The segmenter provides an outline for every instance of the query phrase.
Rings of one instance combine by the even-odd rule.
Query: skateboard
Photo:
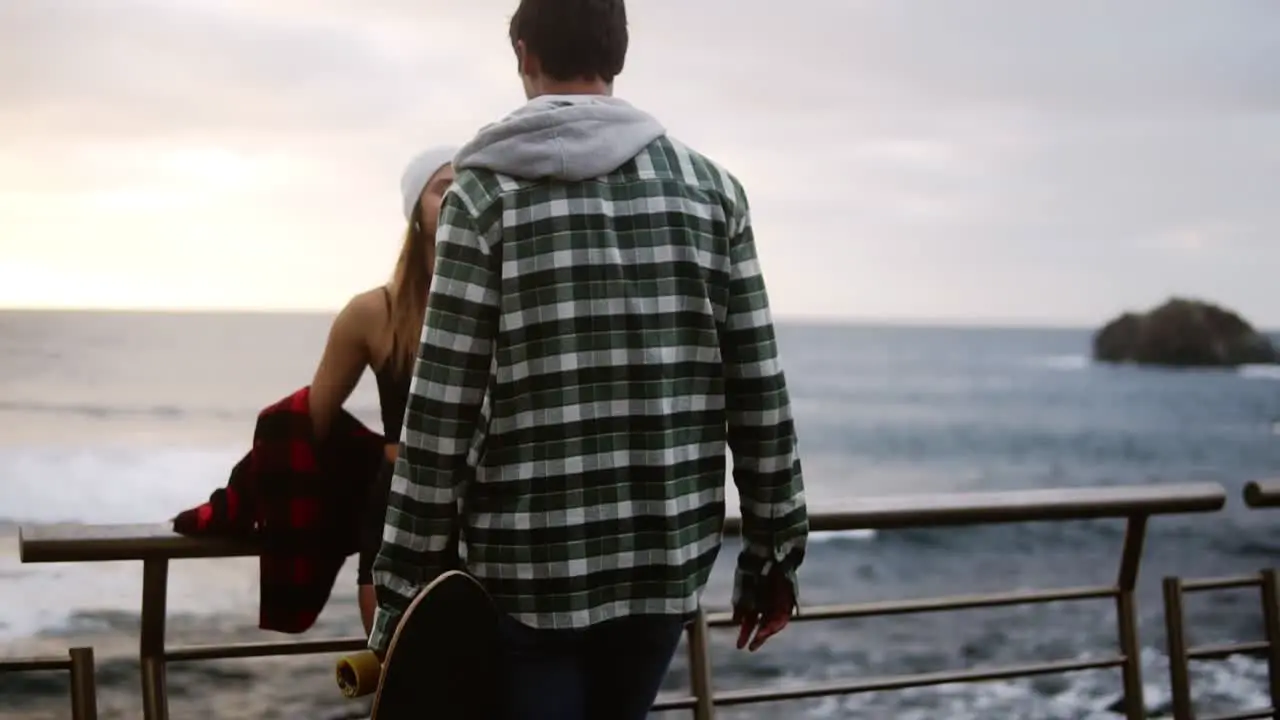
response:
[[[491,720],[495,713],[497,670],[499,664],[498,611],[484,588],[468,574],[451,570],[442,574],[418,593],[403,615],[389,645],[384,664],[369,650],[340,658],[336,668],[337,682],[344,695],[351,698],[374,694],[370,720]]]

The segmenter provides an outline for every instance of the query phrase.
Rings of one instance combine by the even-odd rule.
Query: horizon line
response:
[[[1122,313],[1118,311],[1113,317],[1099,321],[1094,321],[1011,318],[972,318],[909,316],[842,316],[775,313],[774,320],[784,324],[843,327],[886,327],[932,329],[1061,330],[1096,331]],[[225,316],[246,315],[285,316],[335,316],[339,310],[311,308],[206,307],[185,307],[163,308],[128,306],[113,307],[27,306],[0,306],[0,314],[88,314]],[[1256,325],[1254,330],[1269,335],[1280,335],[1280,325],[1274,328]]]
[[[1040,320],[1009,318],[956,318],[913,316],[890,317],[810,315],[803,314],[775,313],[774,320],[789,324],[836,326],[887,326],[929,328],[1094,330],[1100,327],[1082,321]],[[335,316],[337,309],[297,308],[210,307],[153,308],[149,307],[40,307],[0,306],[0,314],[95,314],[174,315],[262,315],[273,316],[306,315]]]

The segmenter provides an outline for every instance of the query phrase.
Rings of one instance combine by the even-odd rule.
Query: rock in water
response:
[[[1145,313],[1126,313],[1112,320],[1093,335],[1093,356],[1096,361],[1172,367],[1235,367],[1248,364],[1280,364],[1280,355],[1270,338],[1256,330],[1236,313],[1206,302],[1181,298],[1174,298]]]

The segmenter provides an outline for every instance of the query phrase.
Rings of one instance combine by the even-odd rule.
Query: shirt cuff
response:
[[[400,613],[393,613],[380,605],[376,612],[372,629],[368,641],[368,648],[380,657],[384,658],[400,618]]]
[[[793,613],[798,612],[800,593],[797,571],[804,558],[804,548],[794,547],[789,550],[781,550],[774,553],[768,559],[760,557],[759,553],[746,548],[740,553],[734,579],[732,606],[735,612],[767,614],[775,610],[771,606],[774,601],[773,583],[780,581],[789,583],[793,605],[788,610]]]

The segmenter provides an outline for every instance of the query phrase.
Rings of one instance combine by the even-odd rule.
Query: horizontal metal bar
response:
[[[0,658],[0,673],[69,670],[72,662],[66,657],[35,657],[33,658]]]
[[[1250,575],[1212,578],[1188,579],[1181,581],[1181,588],[1183,592],[1195,592],[1256,587],[1260,586],[1262,581],[1259,574]]]
[[[19,527],[19,550],[21,563],[98,562],[132,560],[258,556],[258,546],[250,541],[208,537],[188,537],[176,534],[168,525],[87,525],[77,526]]]
[[[812,698],[837,695],[849,695],[875,691],[894,690],[957,683],[980,682],[1117,667],[1124,663],[1124,657],[1120,656],[1096,660],[1074,661],[1060,661],[985,669],[947,671],[872,679],[810,684],[787,688],[731,691],[717,694],[713,700],[717,706],[727,706]]]
[[[696,707],[697,702],[697,698],[692,696],[684,696],[668,695],[664,694],[659,696],[651,708],[652,711],[660,711],[686,709],[692,709]]]
[[[1271,479],[1267,480],[1253,481],[1246,484],[1243,491],[1243,495],[1246,505],[1252,508],[1267,508],[1280,506],[1280,479]]]
[[[1218,483],[1198,483],[988,492],[936,493],[849,500],[831,511],[811,513],[810,526],[813,531],[958,526],[998,523],[1077,520],[1217,511],[1225,505],[1225,490]],[[259,553],[254,541],[180,536],[167,525],[142,525],[51,526],[19,529],[20,556],[23,563],[85,562],[251,556]],[[725,533],[736,534],[742,531],[740,518],[726,518]]]
[[[1271,645],[1266,641],[1254,641],[1240,643],[1208,645],[1189,649],[1186,656],[1190,660],[1219,660],[1234,655],[1248,653],[1257,653],[1267,650]]]
[[[340,638],[340,639],[207,645],[189,646],[165,649],[165,659],[170,662],[262,657],[347,652],[356,652],[367,648],[367,638]]]
[[[985,492],[937,493],[865,498],[845,502],[843,508],[810,515],[810,528],[814,531],[839,531],[857,529],[894,529],[1025,522],[1121,518],[1129,516],[1213,512],[1225,506],[1225,490],[1218,483],[1190,483]],[[740,518],[728,518],[725,532],[740,532]]]
[[[171,649],[166,652],[166,660],[170,662],[248,658],[334,652],[348,652],[362,650],[368,643],[364,637],[332,640],[261,643],[247,643],[223,645],[191,646]],[[664,695],[659,697],[654,707],[655,710],[691,709],[698,699],[690,696]]]
[[[1078,600],[1116,597],[1118,591],[1115,587],[1098,586],[1088,587],[986,594],[957,595],[934,598],[820,606],[805,608],[802,614],[796,616],[792,621],[810,621],[937,612]],[[712,627],[731,627],[735,625],[731,613],[721,612],[708,615],[708,624]]]
[[[796,621],[807,621],[917,613],[1113,597],[1116,592],[1114,588],[1100,586],[1039,591],[1031,591],[984,595],[969,595],[915,600],[824,606],[807,609]],[[367,639],[356,637],[320,640],[202,645],[170,648],[166,650],[166,660],[176,662],[358,651],[366,647]],[[708,623],[715,627],[732,626],[732,614],[716,613],[708,616]]]
[[[1270,707],[1265,709],[1241,711],[1228,714],[1219,715],[1203,718],[1200,720],[1256,720],[1275,717],[1275,710]]]

